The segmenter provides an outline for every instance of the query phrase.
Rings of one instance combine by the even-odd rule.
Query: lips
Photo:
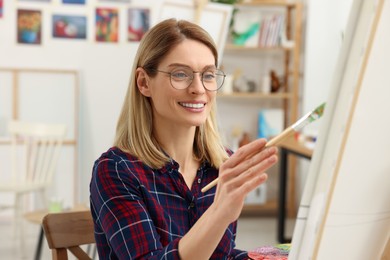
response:
[[[204,103],[187,103],[179,102],[179,106],[180,105],[187,108],[199,109],[204,108],[206,104]]]

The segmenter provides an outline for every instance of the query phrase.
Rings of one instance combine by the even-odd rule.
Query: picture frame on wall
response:
[[[33,44],[40,45],[42,37],[42,14],[39,10],[17,9],[17,42],[24,44]]]
[[[107,2],[107,3],[111,2],[115,2],[118,3],[116,2],[130,4],[131,2],[131,0],[97,0],[100,2]]]
[[[84,4],[82,5],[86,4],[86,0],[62,0],[62,3],[65,4]]]
[[[52,15],[52,34],[53,38],[79,39],[87,39],[87,19],[85,16],[65,15]]]
[[[50,0],[17,0],[20,2],[46,2],[47,3],[52,1]]]
[[[96,8],[95,33],[95,40],[98,42],[118,42],[119,34],[119,14],[118,9],[112,8]]]
[[[130,42],[139,42],[142,38],[145,33],[149,30],[150,26],[150,9],[146,8],[130,8],[128,9],[127,30],[127,40]]]
[[[0,0],[0,18],[4,17],[3,16],[3,0]]]

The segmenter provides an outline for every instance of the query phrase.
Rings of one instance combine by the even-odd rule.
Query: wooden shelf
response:
[[[288,7],[293,7],[297,4],[294,2],[289,1],[287,0],[243,0],[236,4],[236,6],[247,6],[251,7],[266,6],[275,7],[273,6]]]
[[[283,41],[272,42],[274,46],[267,47],[251,46],[239,46],[235,45],[231,42],[226,44],[224,51],[223,58],[227,60],[226,64],[226,71],[233,72],[240,68],[238,60],[243,60],[248,61],[243,64],[252,64],[260,69],[255,71],[251,67],[247,70],[250,75],[243,75],[249,79],[254,79],[258,80],[263,74],[274,69],[282,79],[282,85],[281,92],[273,93],[260,93],[256,92],[244,93],[236,92],[228,93],[219,92],[216,97],[222,102],[229,103],[229,106],[239,106],[245,103],[254,102],[258,102],[260,106],[264,104],[272,103],[273,106],[281,108],[284,112],[284,127],[288,126],[298,118],[299,84],[301,74],[300,70],[302,25],[302,3],[285,0],[244,0],[234,5],[241,12],[248,12],[252,15],[256,15],[258,9],[259,18],[264,18],[261,13],[263,12],[267,14],[284,15],[284,24]],[[242,212],[241,216],[276,216],[278,209],[278,203],[276,199],[260,205],[245,205]],[[292,194],[296,188],[292,185],[288,187]],[[280,63],[271,64],[270,59],[280,61]],[[293,200],[288,208],[293,209]],[[267,62],[261,63],[261,59],[263,59]],[[295,167],[291,162],[291,168]],[[291,176],[295,175],[292,170]],[[273,102],[262,102],[269,100]],[[255,13],[252,9],[256,9]]]
[[[289,99],[293,97],[292,94],[280,92],[281,93],[270,93],[270,94],[254,92],[235,92],[233,93],[228,93],[230,94],[224,93],[218,93],[217,97],[220,98],[226,99],[231,98],[236,100],[239,99]]]
[[[278,46],[266,47],[259,47],[255,46],[251,47],[247,46],[241,46],[229,44],[229,45],[226,46],[224,50],[228,53],[237,53],[235,52],[242,54],[243,52],[252,53],[257,52],[261,53],[265,52],[269,53],[268,52],[276,51],[274,52],[287,51],[292,51],[293,49],[293,47]]]
[[[0,145],[10,145],[11,143],[11,139],[8,137],[0,137]],[[63,143],[65,145],[75,145],[77,144],[75,140],[64,140]]]
[[[240,217],[267,216],[276,216],[277,214],[277,203],[276,199],[275,201],[271,200],[273,201],[269,201],[264,204],[248,204],[244,205],[244,207],[240,216]]]

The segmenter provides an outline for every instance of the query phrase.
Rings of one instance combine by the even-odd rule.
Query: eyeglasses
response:
[[[153,70],[155,71],[167,74],[170,76],[170,80],[172,87],[176,89],[181,90],[185,89],[190,86],[193,81],[195,72],[201,74],[201,81],[204,88],[209,91],[216,91],[223,86],[224,80],[226,76],[223,71],[216,69],[209,69],[205,71],[201,72],[197,72],[193,71],[189,68],[176,68],[170,72],[163,71],[156,69]]]

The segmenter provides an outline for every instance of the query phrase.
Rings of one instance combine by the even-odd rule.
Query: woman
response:
[[[277,162],[276,147],[264,149],[266,141],[262,139],[254,141],[242,147],[233,154],[223,147],[218,133],[215,115],[216,92],[222,86],[225,74],[217,69],[218,54],[212,39],[205,30],[190,22],[168,19],[154,26],[142,39],[135,60],[129,86],[118,122],[114,146],[106,152],[95,162],[90,188],[91,209],[95,224],[95,236],[100,259],[247,259],[246,252],[235,249],[236,221],[242,209],[246,195],[268,178],[264,171]],[[203,194],[200,189],[219,176],[218,185]]]

